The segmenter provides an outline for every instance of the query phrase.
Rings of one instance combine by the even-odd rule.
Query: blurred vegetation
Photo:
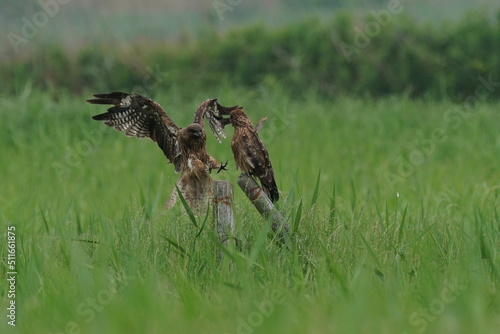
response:
[[[459,102],[476,93],[476,88],[484,81],[499,81],[500,12],[495,20],[484,20],[484,13],[470,12],[461,21],[424,24],[404,15],[377,16],[371,13],[361,20],[344,11],[327,20],[313,18],[279,28],[271,28],[261,25],[246,26],[222,33],[210,28],[202,28],[195,34],[187,34],[173,43],[146,40],[122,44],[118,41],[85,46],[75,50],[68,50],[58,45],[49,43],[40,46],[27,57],[19,57],[0,64],[0,77],[11,78],[11,84],[4,88],[7,93],[19,93],[28,82],[42,89],[63,89],[76,93],[89,89],[94,91],[125,90],[147,91],[172,87],[196,89],[226,83],[252,88],[262,85],[272,87],[277,81],[296,95],[312,89],[325,97],[348,96],[379,96],[402,94],[416,98],[451,99]],[[481,89],[490,98],[500,98],[500,89]]]

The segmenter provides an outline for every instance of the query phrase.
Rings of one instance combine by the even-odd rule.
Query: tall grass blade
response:
[[[407,213],[408,205],[408,203],[405,207],[401,220],[401,222],[399,226],[397,242],[398,242],[398,245],[401,245],[401,241],[403,234],[403,233],[405,226],[405,221]]]
[[[319,187],[321,174],[321,170],[319,170],[317,177],[315,186],[312,197],[310,205],[310,209],[314,208],[313,207],[317,202],[319,194]]]
[[[368,251],[371,256],[375,261],[379,269],[380,268],[382,267],[380,262],[378,258],[372,248],[364,237],[360,234],[362,240],[365,245],[366,246]]]
[[[265,246],[266,244],[267,237],[269,233],[271,226],[271,222],[270,220],[266,222],[266,223],[261,229],[258,234],[255,240],[249,256],[251,262],[253,263],[255,262],[258,255]]]
[[[297,233],[301,221],[302,215],[302,211],[303,203],[301,199],[293,222],[292,233],[293,234]]]
[[[221,243],[219,239],[218,240],[218,235],[215,233],[211,232],[207,234],[213,242],[214,242],[215,246],[231,259],[231,260],[236,261],[236,257],[228,248],[228,247]]]
[[[348,286],[345,276],[342,273],[337,267],[334,263],[331,257],[331,255],[324,243],[321,240],[317,239],[318,243],[323,251],[328,268],[329,272],[337,279],[341,287],[342,291],[346,294],[350,293]]]
[[[162,234],[159,234],[159,236],[172,246],[180,255],[185,256],[189,256],[185,249],[176,242],[168,237]]]
[[[210,205],[207,205],[206,215],[205,216],[201,226],[199,230],[195,236],[195,238],[198,238],[200,236],[204,229],[208,220],[209,216],[210,209]]]
[[[490,247],[489,243],[486,239],[484,229],[481,223],[481,227],[479,231],[479,243],[481,258],[486,261],[486,262],[490,268],[491,273],[493,274],[496,279],[498,279],[497,266],[495,263],[495,259],[494,258],[492,249],[490,249]],[[481,214],[478,208],[477,210],[477,214],[481,216]]]
[[[180,200],[190,219],[193,224],[196,228],[198,228],[198,224],[195,216],[193,212],[185,199],[182,194],[176,183],[176,185],[175,186]]]
[[[334,181],[332,193],[332,195],[330,199],[329,212],[329,219],[330,225],[333,225],[335,223],[336,213],[336,183],[334,179]]]
[[[352,212],[354,212],[356,207],[357,198],[356,193],[356,189],[354,184],[354,180],[352,178],[350,183],[351,187],[351,194],[352,192],[351,199],[351,206]]]
[[[42,220],[43,221],[46,232],[49,233],[49,229],[48,220],[43,209],[40,206],[40,212]]]

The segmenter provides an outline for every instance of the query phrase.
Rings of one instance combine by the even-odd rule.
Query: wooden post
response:
[[[216,180],[213,184],[213,212],[219,241],[224,245],[228,245],[230,236],[234,236],[235,223],[234,218],[232,205],[233,201],[233,186],[229,181],[221,180]]]
[[[283,243],[289,235],[289,227],[287,221],[275,207],[272,202],[262,189],[251,176],[246,173],[242,173],[237,179],[237,183],[252,203],[263,217],[272,221],[272,230],[277,233]]]

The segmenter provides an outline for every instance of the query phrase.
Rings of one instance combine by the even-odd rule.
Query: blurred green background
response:
[[[0,75],[7,83],[0,88],[8,93],[19,92],[27,81],[42,89],[60,89],[80,93],[86,88],[96,91],[140,89],[150,91],[171,89],[175,87],[205,88],[225,82],[250,88],[282,82],[294,95],[312,89],[329,98],[341,95],[360,96],[378,96],[401,94],[417,97],[462,100],[476,88],[478,76],[489,76],[497,69],[500,58],[500,4],[496,1],[311,1],[286,0],[258,1],[225,0],[203,1],[70,1],[66,0],[14,1],[0,1],[1,56]],[[498,90],[492,95],[500,97]]]
[[[500,178],[497,167],[500,148],[500,3],[496,1],[334,1],[260,0],[158,1],[0,0],[0,114],[4,117],[0,134],[0,234],[10,226],[16,227],[17,327],[10,326],[1,311],[0,333],[298,333],[437,333],[442,334],[497,333],[500,326]],[[260,134],[269,151],[281,196],[277,206],[290,223],[293,233],[288,249],[268,239],[269,227],[235,184],[234,201],[238,247],[220,245],[214,235],[212,220],[194,225],[179,206],[167,211],[163,207],[178,177],[152,141],[129,139],[89,117],[106,109],[85,103],[92,93],[118,91],[141,93],[158,101],[180,127],[189,123],[199,102],[215,96],[225,105],[242,104],[254,123],[263,116],[270,117]],[[221,161],[229,161],[228,170],[213,177],[234,182],[240,173],[235,169],[230,147],[231,129],[227,129],[228,139],[219,145],[209,134],[207,151]],[[0,278],[7,274],[7,248],[0,240]],[[10,302],[5,283],[0,283],[1,309]],[[216,259],[220,250],[226,254],[222,263]],[[272,299],[277,292],[285,298]]]

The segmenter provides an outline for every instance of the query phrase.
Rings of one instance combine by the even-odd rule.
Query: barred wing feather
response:
[[[139,138],[147,137],[156,142],[169,161],[174,164],[175,171],[179,172],[181,167],[181,163],[179,146],[177,138],[177,133],[179,129],[158,103],[141,95],[117,92],[106,94],[94,94],[95,99],[88,100],[89,103],[95,104],[114,105],[104,113],[92,117],[94,120],[103,121],[105,125],[112,127],[118,131],[122,131],[128,136]]]

